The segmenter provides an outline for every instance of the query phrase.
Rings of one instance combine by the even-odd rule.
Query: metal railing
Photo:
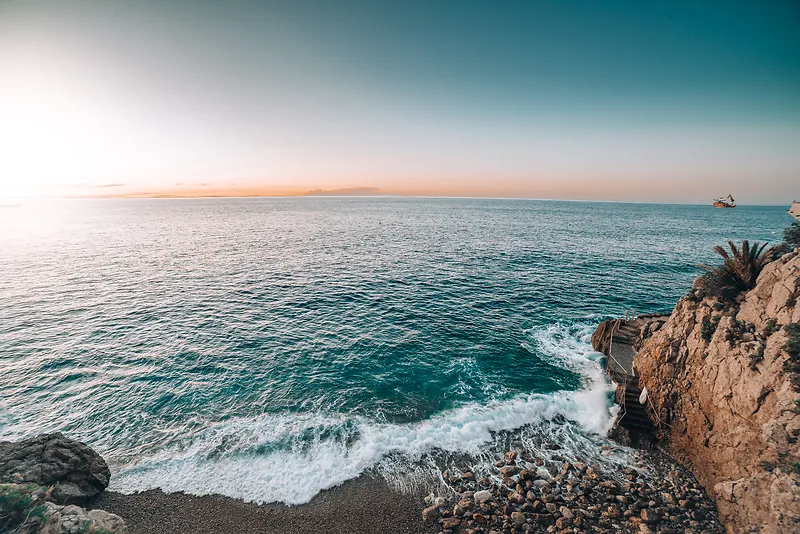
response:
[[[634,376],[633,369],[628,372],[627,368],[620,363],[612,354],[614,334],[619,328],[620,323],[622,319],[618,318],[613,325],[609,342],[608,357],[615,362],[619,369],[623,370],[622,380],[623,393],[620,403],[622,412],[618,420],[622,420],[627,413],[626,400],[627,387],[629,382],[628,377]],[[649,395],[648,394],[646,402],[650,407],[650,411],[655,417],[659,425],[672,426],[661,419],[655,408]],[[634,310],[628,310],[624,321],[635,320],[637,316]],[[618,380],[619,373],[613,373],[614,377]]]
[[[608,354],[608,358],[615,362],[620,369],[626,371],[625,367],[613,356],[613,345],[614,333],[618,330],[621,319],[618,318],[612,327],[609,343]],[[622,411],[618,421],[622,419],[627,414],[626,401],[626,397],[625,393],[627,389],[628,376],[627,373],[623,375],[623,384],[621,384],[623,388],[623,392],[620,404]],[[613,373],[614,377],[618,380],[617,373]]]

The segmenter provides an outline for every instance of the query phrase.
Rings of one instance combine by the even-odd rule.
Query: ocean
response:
[[[30,201],[0,209],[0,439],[13,440],[54,430],[90,444],[106,458],[113,472],[111,489],[127,493],[152,488],[201,494],[216,493],[255,502],[305,503],[323,490],[370,471],[400,488],[416,487],[436,478],[439,470],[459,462],[478,471],[511,441],[536,451],[624,464],[626,452],[604,438],[613,421],[612,388],[588,339],[598,321],[630,312],[669,312],[677,299],[688,291],[701,262],[715,262],[712,247],[729,239],[778,241],[791,220],[784,207],[741,207],[725,211],[708,206],[485,199],[301,197],[297,198],[75,200]]]

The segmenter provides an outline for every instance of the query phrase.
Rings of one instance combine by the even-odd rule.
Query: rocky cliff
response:
[[[760,275],[756,287],[731,303],[704,296],[699,288],[681,299],[666,324],[642,342],[634,361],[640,386],[649,389],[648,410],[670,452],[690,469],[716,500],[721,519],[730,532],[800,532],[800,374],[800,324],[800,253],[793,252],[768,265]]]

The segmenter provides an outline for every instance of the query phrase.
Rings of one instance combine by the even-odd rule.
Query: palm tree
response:
[[[730,253],[722,246],[715,246],[714,251],[723,258],[723,264],[716,266],[702,266],[707,272],[703,277],[705,286],[721,296],[733,296],[755,287],[757,279],[764,267],[778,256],[780,251],[777,247],[771,247],[765,251],[768,243],[761,244],[756,242],[751,245],[748,240],[744,240],[739,249],[732,241],[728,241]]]

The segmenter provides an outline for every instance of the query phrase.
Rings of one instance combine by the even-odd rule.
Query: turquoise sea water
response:
[[[199,493],[215,492],[256,501],[306,502],[321,490],[373,468],[396,480],[455,455],[481,461],[501,440],[520,439],[535,447],[549,440],[582,455],[596,454],[611,420],[609,386],[586,338],[598,320],[629,311],[667,311],[690,286],[699,262],[713,261],[711,247],[727,239],[776,240],[791,221],[784,207],[741,207],[730,211],[701,206],[465,199],[354,198],[40,201],[0,210],[0,439],[14,439],[45,431],[60,431],[95,446],[110,461],[115,490],[132,491],[155,487]]]

